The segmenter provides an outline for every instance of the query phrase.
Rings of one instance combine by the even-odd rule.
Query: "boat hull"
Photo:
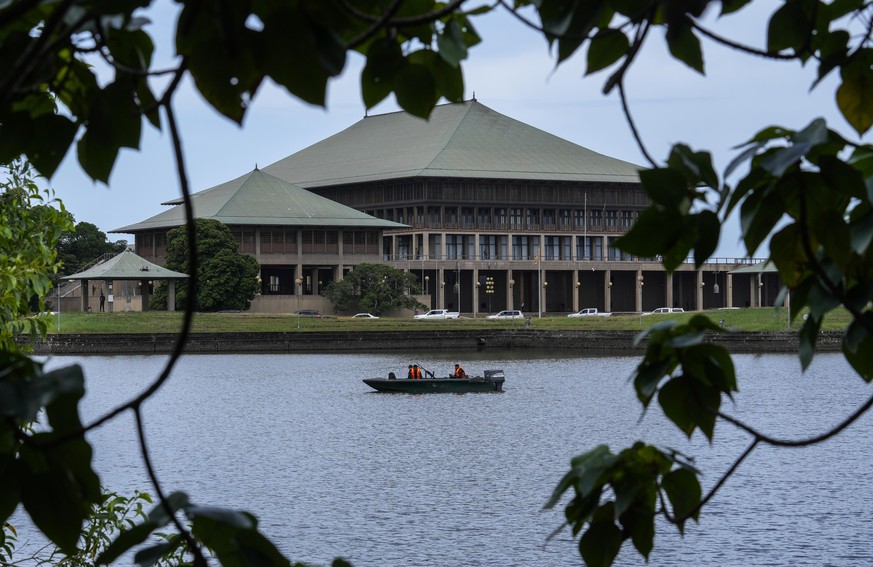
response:
[[[398,379],[378,378],[363,379],[363,382],[378,391],[388,393],[408,393],[412,394],[435,393],[463,393],[496,392],[502,391],[503,384],[505,380],[503,371],[485,371],[485,377],[455,378]]]

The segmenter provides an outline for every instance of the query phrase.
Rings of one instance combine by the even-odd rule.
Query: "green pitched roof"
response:
[[[496,112],[473,99],[463,103],[437,106],[427,121],[402,112],[368,116],[345,130],[266,167],[264,171],[305,187],[312,187],[412,177],[448,177],[638,183],[639,166],[600,154]]]
[[[82,272],[63,277],[62,280],[83,280],[87,279],[102,280],[143,280],[178,279],[189,278],[186,274],[170,270],[148,261],[128,249],[119,254]]]
[[[195,218],[213,219],[229,225],[257,225],[357,227],[398,228],[406,225],[380,219],[314,194],[300,187],[277,178],[260,170],[256,169],[246,175],[192,195],[192,206]],[[185,207],[176,200],[169,203],[178,205],[141,222],[112,230],[111,232],[129,233],[145,230],[180,226],[185,224]]]

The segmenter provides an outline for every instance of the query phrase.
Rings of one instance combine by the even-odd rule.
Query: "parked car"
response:
[[[486,319],[496,320],[517,319],[523,319],[524,315],[522,311],[518,310],[504,310],[495,314],[487,316]]]
[[[446,309],[434,309],[422,314],[414,315],[414,319],[422,320],[431,319],[458,319],[460,315],[459,312],[451,312]]]
[[[297,316],[304,317],[312,317],[319,318],[322,316],[318,310],[310,309],[306,309],[304,310],[299,310],[295,312]]]
[[[643,313],[643,315],[658,314],[683,313],[684,313],[684,309],[679,307],[662,307],[654,310],[649,313]]]
[[[574,318],[580,317],[599,316],[603,316],[607,317],[613,315],[608,312],[599,312],[597,308],[584,308],[577,312],[568,314],[567,317]]]
[[[353,318],[368,319],[378,319],[380,318],[369,313],[358,313],[353,316]]]

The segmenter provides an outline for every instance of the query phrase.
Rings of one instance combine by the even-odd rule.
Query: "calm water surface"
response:
[[[487,351],[463,356],[468,373],[502,367],[508,376],[504,394],[396,395],[374,393],[359,379],[402,372],[413,361],[444,375],[455,360],[434,353],[190,356],[183,359],[170,383],[145,408],[149,443],[166,489],[187,491],[195,502],[251,510],[260,518],[262,530],[293,560],[325,565],[338,555],[358,566],[580,566],[576,545],[567,532],[548,542],[546,536],[562,523],[562,509],[543,511],[542,507],[574,456],[604,442],[616,451],[638,439],[693,454],[704,473],[704,488],[710,487],[750,441],[744,434],[719,423],[714,448],[697,436],[689,442],[666,423],[655,406],[643,417],[628,380],[637,357],[581,358],[561,354]],[[660,526],[649,566],[873,565],[872,416],[867,415],[850,430],[821,446],[800,450],[760,447],[704,511],[701,525],[689,524],[683,539],[670,526]],[[775,436],[798,439],[826,429],[856,408],[873,390],[854,375],[838,355],[820,355],[804,376],[794,356],[736,356],[741,391],[729,412]],[[164,356],[52,358],[48,367],[79,363],[85,368],[88,394],[81,406],[87,422],[135,394],[160,371]],[[149,488],[136,448],[132,419],[126,415],[90,436],[95,448],[95,466],[110,489],[123,493]],[[629,547],[621,553],[616,565],[645,565],[644,560]]]

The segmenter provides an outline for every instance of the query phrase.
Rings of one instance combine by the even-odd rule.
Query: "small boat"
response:
[[[503,370],[485,370],[483,376],[478,376],[463,378],[441,377],[431,377],[419,379],[407,379],[387,378],[373,378],[363,379],[364,383],[380,392],[397,393],[463,393],[486,392],[501,392],[505,378]]]

